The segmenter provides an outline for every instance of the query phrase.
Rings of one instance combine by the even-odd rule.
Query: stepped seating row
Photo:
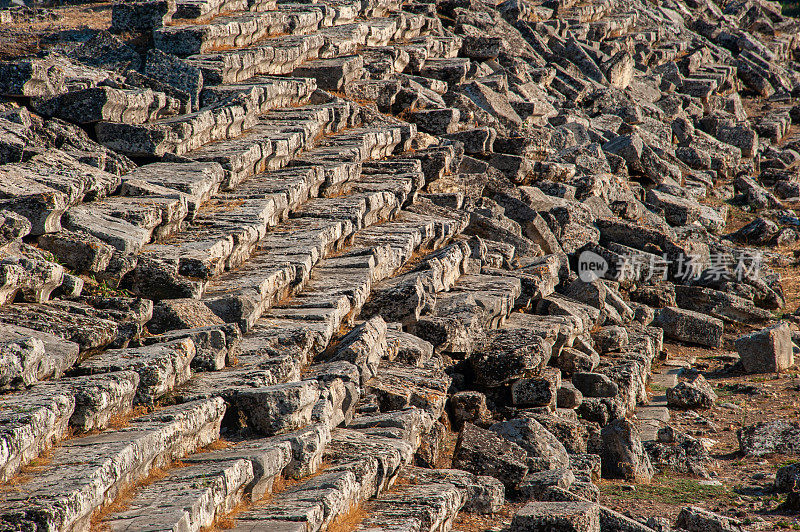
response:
[[[178,522],[190,523],[190,529],[196,529],[200,526],[207,525],[212,516],[229,511],[245,493],[250,494],[260,492],[253,486],[260,485],[261,494],[268,490],[268,485],[277,474],[281,463],[285,466],[288,461],[286,445],[274,441],[266,452],[264,447],[259,447],[260,456],[258,460],[249,455],[237,461],[232,459],[223,464],[219,462],[220,458],[206,453],[184,459],[189,466],[170,470],[167,480],[192,485],[193,490],[187,490],[182,498],[176,500],[172,510],[158,513],[159,524],[161,519],[174,519]],[[385,437],[367,436],[367,441],[350,430],[340,431],[333,436],[333,443],[325,448],[326,455],[335,456],[337,452],[346,458],[346,465],[337,468],[350,479],[355,474],[367,491],[346,491],[347,498],[355,501],[376,495],[369,486],[375,486],[376,480],[373,476],[362,477],[365,471],[398,471],[397,450],[378,461],[389,460],[397,465],[390,467],[384,463],[377,467],[373,466],[365,467],[363,463],[352,464],[352,446],[356,445],[362,449],[367,448],[375,450],[379,448],[396,449],[398,444],[387,442]],[[9,523],[24,523],[26,519],[33,519],[34,508],[47,508],[48,513],[52,507],[60,508],[86,493],[91,489],[76,480],[78,487],[70,483],[64,484],[69,488],[57,490],[49,483],[45,489],[51,496],[45,500],[35,499],[36,503],[30,507],[25,507],[25,512],[20,512],[17,503],[13,500],[6,501],[3,517]],[[156,517],[155,510],[155,499],[159,485],[158,481],[136,492],[134,502],[129,509],[108,518],[109,524],[113,529],[123,530],[131,526],[136,526]],[[100,500],[97,496],[98,490],[106,490],[103,495],[108,497],[112,489],[117,489],[124,484],[147,475],[145,465],[138,465],[135,459],[131,467],[142,468],[134,472],[128,472],[128,477],[124,480],[117,478],[113,479],[114,486],[92,486],[94,500],[82,501],[83,506],[63,514],[48,514],[47,519],[64,519],[58,526],[68,526],[67,521],[78,523],[87,518],[86,508]],[[98,456],[96,461],[91,460],[83,465],[91,469],[96,462],[98,469],[102,469],[109,456],[127,452],[128,448],[120,449],[116,443],[105,445],[106,441],[115,442],[117,432],[104,433],[99,441],[91,436],[72,441],[66,448],[68,454],[75,447],[82,445],[92,445]],[[272,505],[255,508],[242,518],[261,520],[267,518],[271,520],[286,517],[282,512],[287,508],[297,509],[295,495],[304,489],[312,489],[315,483],[311,480],[296,490],[288,491],[278,499],[272,498]],[[319,519],[319,526],[331,520],[346,508],[333,509],[325,508],[306,514],[312,525]],[[66,471],[67,478],[72,478],[73,473],[67,468],[73,458],[59,450],[57,464],[61,471]],[[182,407],[171,407],[164,410],[157,410],[158,420],[172,420],[172,411]],[[401,463],[408,463],[414,450],[406,445],[401,447]],[[289,319],[288,314],[303,310],[289,302],[283,319]],[[285,420],[293,417],[285,411],[275,412],[275,419]],[[294,469],[302,475],[310,473],[308,465],[300,467],[296,464]],[[238,447],[220,452],[239,458]],[[204,405],[203,400],[186,402],[184,407],[191,408],[195,405]],[[436,415],[441,415],[444,404],[443,399],[434,410]],[[38,494],[39,483],[25,485]],[[107,375],[131,375],[135,381],[135,372],[122,372],[117,374],[111,373]],[[376,422],[364,421],[363,426],[374,429]],[[258,444],[252,441],[243,444],[245,448],[250,449]],[[188,515],[186,509],[191,507],[197,510],[197,514]],[[261,464],[261,472],[254,472],[257,460]],[[311,287],[308,298],[317,299]],[[337,451],[341,445],[346,445],[347,452]],[[199,479],[203,479],[202,488],[195,488]],[[243,408],[234,400],[231,408]],[[418,446],[420,437],[416,436],[414,446]],[[432,227],[429,232],[435,237],[436,230]],[[307,431],[311,429],[300,427],[289,427]],[[389,229],[389,235],[396,234],[396,230]],[[131,445],[137,445],[139,440],[135,438]],[[130,385],[128,392],[128,404],[130,404]],[[356,429],[360,426],[356,423],[350,426]],[[333,425],[338,424],[338,418],[334,418]],[[190,399],[191,393],[187,393],[185,399]],[[82,469],[80,475],[86,474],[86,469]],[[272,464],[272,469],[267,468],[265,464]],[[134,426],[141,427],[145,425],[138,425],[139,419]],[[343,443],[336,443],[343,437]],[[41,478],[48,478],[46,473]],[[397,242],[396,235],[392,241]],[[361,252],[355,252],[358,257]],[[182,388],[187,391],[192,388]],[[288,428],[284,426],[279,431]],[[334,472],[332,468],[326,471]]]

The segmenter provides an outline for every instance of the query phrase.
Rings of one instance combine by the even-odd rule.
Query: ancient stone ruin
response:
[[[506,0],[501,3],[466,0],[149,0],[0,9],[0,357],[0,531],[403,531],[488,530],[566,532],[738,531],[779,525],[800,509],[800,468],[773,468],[800,453],[795,356],[798,290],[786,284],[796,260],[800,218],[791,208],[800,203],[800,24],[768,0]],[[737,488],[753,471],[762,466],[763,499]],[[658,493],[677,478],[690,486],[671,507]]]

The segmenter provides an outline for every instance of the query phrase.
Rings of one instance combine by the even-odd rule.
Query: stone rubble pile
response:
[[[330,0],[296,3],[268,0],[147,0],[114,4],[111,27],[82,40],[61,42],[35,56],[0,62],[0,468],[0,480],[16,483],[0,497],[0,530],[199,530],[234,516],[233,530],[322,531],[362,510],[358,531],[445,531],[461,512],[490,514],[524,500],[510,527],[517,531],[655,530],[598,504],[600,477],[646,482],[663,466],[700,472],[712,461],[701,442],[669,427],[666,407],[655,407],[660,422],[635,417],[648,402],[647,384],[665,339],[718,349],[728,326],[745,324],[755,331],[735,341],[744,372],[777,372],[795,364],[791,329],[770,321],[785,300],[767,248],[796,241],[800,219],[786,206],[800,199],[800,138],[791,137],[800,115],[800,25],[767,1],[621,1]],[[745,452],[800,452],[800,428],[788,421],[779,426],[752,426],[739,435]],[[717,395],[699,374],[667,390],[671,408],[709,408]],[[686,507],[676,525],[687,530],[708,530],[726,518]],[[728,200],[759,216],[730,229]],[[778,474],[783,491],[800,491],[795,469]],[[770,101],[767,114],[752,114],[747,102]]]

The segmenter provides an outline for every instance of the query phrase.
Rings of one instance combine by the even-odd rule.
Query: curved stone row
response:
[[[600,477],[648,482],[658,468],[702,473],[712,460],[698,440],[670,426],[666,407],[707,408],[717,397],[702,375],[679,382],[656,373],[666,340],[717,348],[730,338],[731,324],[766,325],[785,303],[779,277],[756,256],[798,239],[791,201],[799,195],[796,120],[798,26],[768,2],[596,2],[508,0],[502,3],[322,0],[304,4],[230,0],[147,0],[113,5],[111,30],[25,58],[0,63],[0,261],[0,480],[10,486],[0,497],[0,528],[12,530],[196,530],[230,522],[233,530],[449,530],[460,512],[491,514],[516,509],[502,525],[512,530],[654,530],[664,523],[635,521],[598,503]],[[793,364],[792,332],[785,323],[736,339],[744,371],[783,371]],[[686,508],[678,522],[702,528],[725,518]],[[728,201],[753,213],[748,224],[731,232]],[[665,401],[650,403],[649,380],[670,384]],[[742,451],[752,454],[763,429],[743,431]],[[771,109],[755,117],[752,103],[768,100]]]

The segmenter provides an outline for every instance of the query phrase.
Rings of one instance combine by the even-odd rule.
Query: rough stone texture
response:
[[[603,447],[602,463],[603,467],[603,475],[612,478],[619,477],[638,482],[649,482],[654,472],[649,458],[642,445],[636,425],[630,421],[624,419],[615,421],[604,427],[601,432]]]
[[[687,380],[682,382],[674,387],[667,389],[666,394],[667,401],[670,406],[678,408],[711,408],[718,399],[711,386],[702,375],[697,375]]]
[[[600,532],[599,504],[587,502],[530,502],[515,515],[510,530],[521,532],[525,531],[544,532],[556,531],[573,532]]]
[[[503,483],[509,489],[518,485],[523,479],[528,470],[526,451],[516,444],[501,437],[494,432],[477,427],[466,422],[457,442],[453,460],[453,466],[459,469],[463,469],[477,475],[486,475],[495,477]]]
[[[434,3],[336,0],[298,4],[265,0],[139,0],[90,8],[118,34],[88,28],[42,33],[41,24],[75,7],[0,10],[4,34],[23,34],[0,64],[0,291],[0,386],[3,417],[0,471],[18,490],[6,490],[0,501],[0,530],[197,529],[227,522],[237,501],[250,498],[234,530],[334,530],[358,507],[368,513],[356,530],[440,531],[451,529],[459,511],[499,513],[505,492],[541,500],[498,528],[651,532],[649,527],[596,504],[600,474],[647,481],[654,467],[705,477],[713,464],[704,439],[668,427],[670,412],[647,380],[667,388],[666,405],[708,409],[716,398],[705,379],[658,374],[665,340],[721,348],[723,325],[769,327],[786,304],[783,250],[797,242],[799,185],[797,24],[770,2],[504,2],[498,5],[446,0]],[[782,324],[738,340],[742,369],[777,373],[793,365],[793,334]],[[743,428],[743,453],[795,453],[798,428],[789,420]],[[448,426],[460,433],[453,470],[435,470],[446,457]],[[684,528],[715,529],[720,520],[689,510]],[[181,460],[129,492],[129,487],[170,460]],[[780,489],[794,489],[793,472],[780,473]],[[796,511],[800,497],[791,490],[782,509]],[[38,457],[35,475],[11,476]],[[714,424],[701,416],[697,432],[714,431]],[[146,420],[128,418],[137,408],[151,412]],[[226,440],[187,456],[218,438],[221,425]],[[37,54],[10,57],[31,44]],[[281,476],[293,482],[271,494]],[[726,231],[729,213],[738,229]]]
[[[735,347],[739,354],[742,366],[747,373],[777,373],[786,369],[794,364],[793,346],[791,340],[791,331],[787,323],[781,322],[767,328],[736,338]]]
[[[774,453],[787,454],[797,454],[800,450],[800,424],[785,420],[778,420],[771,422],[762,422],[742,428],[737,434],[741,451],[750,456],[762,456]]]
[[[673,307],[669,307],[660,310],[656,316],[653,325],[660,327],[664,330],[665,336],[680,341],[711,347],[720,347],[722,339],[723,321],[701,313]]]

